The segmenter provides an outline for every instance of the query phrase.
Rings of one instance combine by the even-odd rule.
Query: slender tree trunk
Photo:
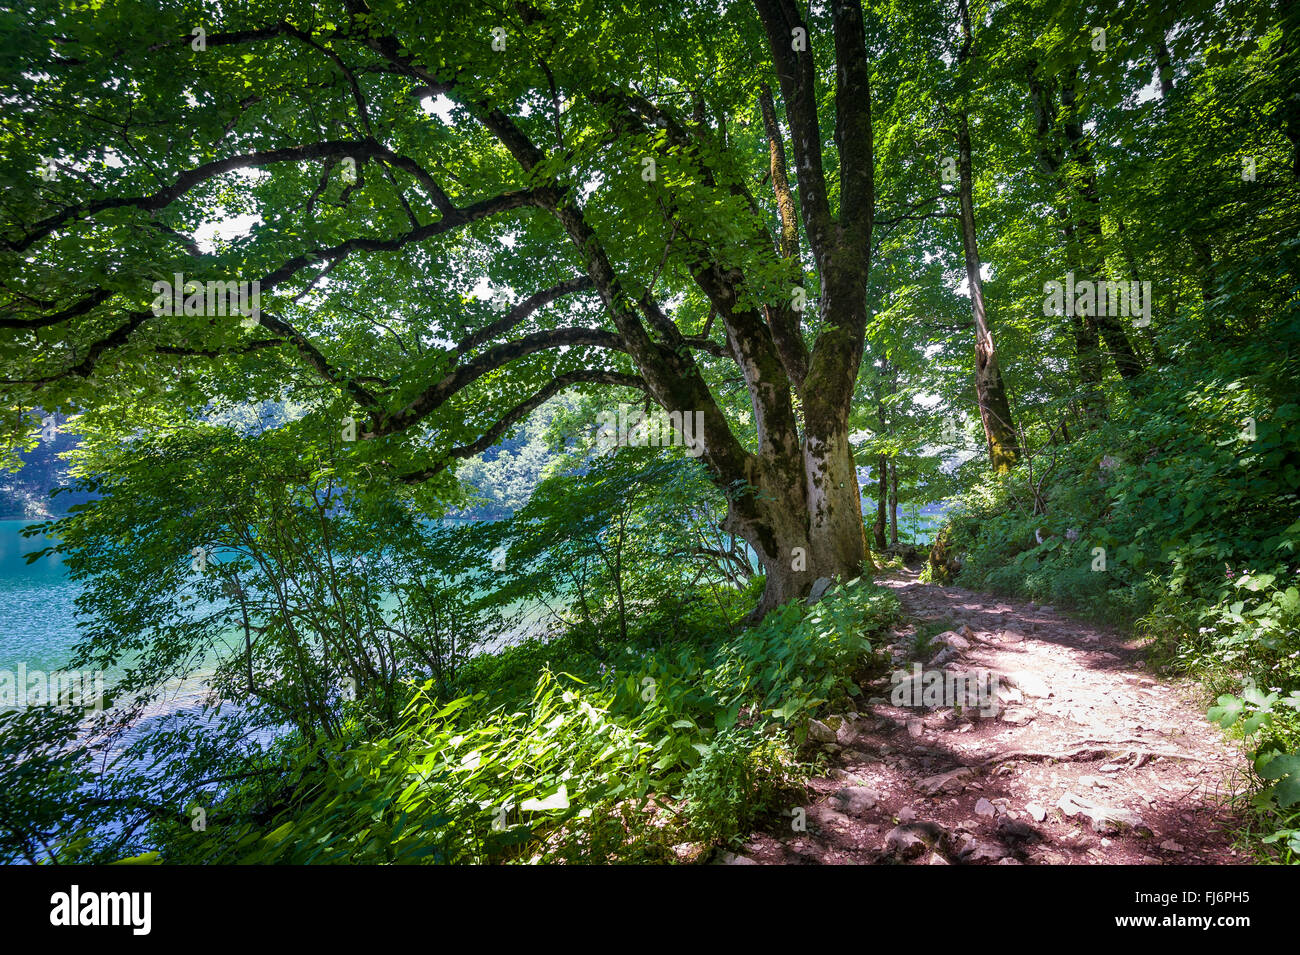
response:
[[[1162,98],[1167,99],[1173,90],[1173,70],[1170,52],[1163,34],[1156,46],[1157,58],[1157,69]]]
[[[886,453],[879,453],[877,461],[877,480],[876,517],[873,529],[876,551],[883,551],[888,547],[886,537],[887,517],[888,473],[889,458]],[[882,435],[888,434],[888,429],[884,398],[885,378],[888,373],[889,363],[884,360],[877,371],[875,386],[875,392],[878,427]]]
[[[899,543],[898,532],[898,479],[896,462],[892,459],[889,466],[890,494],[889,505],[890,543],[892,547],[897,548]]]
[[[1065,183],[1078,182],[1074,190],[1079,207],[1074,216],[1078,230],[1076,234],[1082,254],[1083,278],[1105,283],[1105,244],[1101,221],[1101,202],[1097,179],[1095,158],[1076,108],[1075,79],[1077,68],[1069,71],[1061,87],[1061,106],[1066,115],[1063,127],[1075,172]],[[1106,308],[1095,308],[1095,323],[1118,372],[1125,381],[1131,382],[1144,372],[1144,366],[1118,317],[1112,314],[1114,303],[1108,303]]]
[[[1117,240],[1126,264],[1129,276],[1134,281],[1141,281],[1141,271],[1126,237],[1127,229],[1122,219],[1117,225]],[[1150,351],[1152,363],[1158,366],[1166,364],[1168,359],[1165,352],[1149,323],[1141,329]],[[1148,307],[1154,307],[1152,303],[1148,303]]]
[[[898,506],[898,489],[897,460],[896,456],[891,456],[889,463],[890,493],[890,544],[896,548],[898,544],[897,510]],[[890,393],[892,397],[898,393],[899,374],[898,365],[891,363]],[[891,436],[895,433],[892,422],[887,432]]]
[[[626,519],[626,512],[620,512],[614,559],[611,569],[616,596],[620,634],[622,641],[627,641],[628,637],[626,608],[624,595],[622,570],[624,534]]]
[[[1291,77],[1292,83],[1283,96],[1279,119],[1282,133],[1292,142],[1292,176],[1300,180],[1300,90],[1295,83],[1300,76],[1300,5],[1283,3],[1282,30],[1281,40],[1276,49],[1276,70],[1278,75]]]
[[[886,536],[888,499],[888,480],[889,460],[887,455],[881,454],[878,461],[877,514],[874,526],[874,537],[876,549],[882,552],[887,549],[888,545]]]
[[[1093,316],[1078,316],[1070,306],[1064,320],[1074,344],[1074,367],[1080,390],[1080,399],[1084,420],[1096,424],[1106,416],[1105,394],[1102,389],[1103,365],[1100,350],[1100,334]],[[1036,125],[1038,160],[1050,184],[1059,195],[1064,157],[1060,143],[1056,136],[1056,107],[1053,95],[1054,84],[1051,78],[1040,77],[1037,64],[1031,60],[1027,65],[1028,82]],[[1054,213],[1062,229],[1067,271],[1079,270],[1082,257],[1079,251],[1076,225],[1066,203],[1053,202]]]
[[[975,330],[975,375],[976,395],[992,469],[999,473],[1009,471],[1017,462],[1020,451],[998,358],[984,303],[973,201],[973,166],[967,107],[964,101],[956,111],[958,152],[960,227]],[[964,38],[957,60],[962,69],[974,56],[974,38],[968,6],[964,0],[958,0]]]
[[[1217,278],[1214,257],[1211,245],[1202,235],[1196,232],[1191,232],[1188,237],[1191,248],[1193,252],[1196,270],[1199,278],[1203,302],[1209,303],[1216,295]]]
[[[991,465],[995,472],[1006,472],[1015,465],[1020,455],[1018,441],[993,338],[986,314],[974,217],[971,148],[967,116],[963,109],[957,116],[960,226],[975,329],[975,376],[976,394]]]

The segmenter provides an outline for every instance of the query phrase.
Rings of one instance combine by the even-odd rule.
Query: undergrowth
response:
[[[862,693],[857,680],[870,663],[873,640],[896,621],[899,607],[892,592],[857,579],[834,590],[811,608],[795,602],[777,609],[752,629],[715,618],[714,627],[678,628],[672,640],[642,631],[630,646],[609,646],[573,637],[515,647],[466,668],[460,687],[473,691],[448,701],[432,698],[430,685],[416,691],[399,730],[376,740],[358,736],[345,745],[300,740],[274,800],[235,789],[209,813],[206,833],[173,826],[158,828],[159,851],[137,861],[275,863],[658,862],[700,858],[710,846],[727,844],[795,802],[808,767],[798,761],[810,717],[827,709],[847,706]]]

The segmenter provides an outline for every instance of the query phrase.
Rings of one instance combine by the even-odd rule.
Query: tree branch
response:
[[[510,427],[562,390],[576,384],[605,384],[646,390],[645,381],[637,376],[601,369],[583,369],[558,376],[530,397],[512,407],[478,439],[470,444],[450,449],[442,460],[428,468],[402,475],[399,479],[406,483],[419,483],[431,479],[447,468],[453,460],[470,458],[491,448]]]
[[[466,364],[458,366],[424,391],[400,411],[383,417],[376,429],[377,434],[389,434],[407,429],[436,409],[457,393],[490,372],[514,360],[540,351],[562,347],[589,346],[619,351],[626,351],[623,341],[617,334],[603,329],[562,328],[539,332],[493,347]]]

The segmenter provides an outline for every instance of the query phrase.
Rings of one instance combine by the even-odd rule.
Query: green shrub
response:
[[[778,738],[748,729],[732,728],[716,735],[699,764],[686,775],[682,789],[687,820],[687,830],[695,840],[707,843],[728,843],[750,831],[756,821],[781,810],[798,797],[797,779],[791,766],[791,755]]]
[[[285,777],[268,824],[265,805],[254,807],[236,790],[210,811],[207,833],[172,825],[158,830],[164,860],[184,862],[385,863],[671,861],[676,843],[728,841],[789,800],[798,775],[791,753],[805,731],[808,716],[827,705],[846,704],[861,692],[856,681],[870,652],[871,638],[896,620],[898,604],[891,592],[857,579],[840,587],[811,609],[797,602],[777,609],[760,624],[721,641],[701,638],[618,648],[596,666],[596,677],[587,682],[553,668],[572,661],[591,669],[597,658],[578,640],[520,646],[465,668],[475,679],[515,681],[548,656],[530,699],[516,707],[481,692],[442,704],[420,691],[396,733],[344,744],[316,740],[299,748],[296,769]],[[684,809],[681,824],[671,822],[678,800]]]

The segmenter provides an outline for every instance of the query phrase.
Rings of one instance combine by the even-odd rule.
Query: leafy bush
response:
[[[478,701],[468,696],[443,704],[421,693],[412,705],[400,730],[384,738],[360,741],[341,752],[303,746],[294,781],[295,794],[269,831],[248,823],[210,825],[207,833],[174,832],[168,861],[284,863],[456,863],[563,857],[594,807],[625,798],[645,800],[648,792],[647,746],[635,731],[608,718],[608,696],[546,671],[528,708],[517,713],[499,709],[470,721],[459,718]],[[208,819],[221,821],[217,810]]]
[[[726,843],[748,832],[758,818],[778,812],[796,798],[796,778],[790,766],[790,756],[777,738],[749,729],[732,728],[718,734],[707,748],[700,763],[687,774],[683,781],[687,829],[697,840],[708,843]]]
[[[664,861],[674,858],[668,847],[691,839],[708,843],[734,838],[780,804],[797,777],[792,754],[809,716],[830,701],[846,701],[861,692],[855,681],[869,652],[871,636],[895,621],[898,603],[890,591],[853,580],[811,608],[792,602],[769,615],[760,625],[719,642],[699,639],[623,649],[598,665],[590,682],[545,667],[527,704],[515,708],[483,692],[439,704],[426,688],[416,696],[398,732],[346,745],[318,739],[302,746],[265,823],[268,807],[247,805],[236,791],[210,813],[209,833],[193,833],[180,826],[158,831],[167,861],[315,862]],[[590,669],[597,659],[577,643],[561,640],[547,646],[553,665],[569,663],[560,653],[576,649],[573,662]],[[505,652],[517,674],[544,651],[538,644]],[[496,681],[504,671],[485,665],[477,673]]]

